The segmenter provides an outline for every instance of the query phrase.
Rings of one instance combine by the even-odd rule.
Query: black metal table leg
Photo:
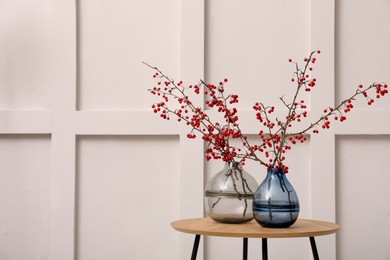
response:
[[[200,235],[196,235],[195,238],[192,252],[191,259],[192,260],[196,260],[198,250],[200,239]]]
[[[313,254],[314,260],[319,260],[319,257],[316,245],[315,238],[313,237],[309,237],[312,250]]]
[[[268,260],[268,253],[267,238],[262,238],[262,259],[264,260]]]
[[[247,260],[248,243],[248,238],[243,238],[243,260]]]

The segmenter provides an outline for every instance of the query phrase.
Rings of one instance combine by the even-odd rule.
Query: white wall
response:
[[[325,107],[337,103],[352,92],[358,83],[368,84],[374,81],[390,81],[390,28],[390,1],[340,0],[336,1],[300,0],[289,1],[177,0],[124,1],[92,0],[67,1],[61,0],[13,1],[5,0],[0,3],[0,258],[9,260],[40,259],[60,260],[151,259],[189,259],[194,236],[176,233],[169,225],[171,221],[182,218],[204,216],[202,194],[204,183],[223,166],[221,162],[203,163],[202,141],[186,139],[187,130],[172,122],[162,122],[148,107],[155,101],[145,90],[153,84],[150,71],[140,61],[146,61],[161,68],[170,76],[192,83],[202,78],[212,82],[228,77],[232,91],[240,96],[239,108],[243,126],[250,138],[254,138],[259,129],[251,111],[252,104],[258,100],[277,105],[279,96],[290,93],[292,68],[287,58],[300,59],[313,49],[322,49],[317,68],[318,88],[309,99],[313,118]],[[317,243],[321,259],[388,259],[390,252],[385,241],[389,241],[390,206],[386,204],[388,175],[386,160],[389,155],[390,103],[387,97],[371,107],[362,104],[345,122],[317,136],[310,137],[310,142],[296,148],[288,158],[291,171],[289,178],[298,192],[302,206],[301,217],[337,221],[342,227],[337,236],[318,237]],[[241,259],[242,241],[237,239],[208,237],[202,241],[198,260]],[[311,259],[308,239],[273,239],[269,241],[270,259]],[[249,259],[259,258],[261,253],[260,240],[251,239],[249,243]],[[245,168],[260,182],[266,171],[251,161]],[[197,97],[198,104],[204,100]]]

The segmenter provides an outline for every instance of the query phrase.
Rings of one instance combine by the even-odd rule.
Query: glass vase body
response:
[[[274,169],[270,169],[267,173],[266,177],[257,189],[254,196],[253,205],[253,211],[255,219],[261,226],[272,228],[283,228],[291,226],[297,219],[299,214],[299,202],[298,197],[293,187],[286,177],[286,174],[281,170],[277,171]]]
[[[213,220],[224,223],[241,223],[249,221],[253,219],[252,205],[254,193],[258,185],[255,179],[248,173],[244,170],[241,164],[233,162],[227,162],[222,170],[210,179],[205,188],[204,199],[205,208],[208,215]]]

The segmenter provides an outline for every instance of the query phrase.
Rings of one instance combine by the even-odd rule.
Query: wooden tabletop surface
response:
[[[339,225],[331,222],[316,220],[299,219],[291,226],[287,228],[266,228],[262,227],[254,220],[240,224],[230,224],[220,223],[208,218],[196,218],[192,219],[185,219],[172,222],[171,225],[175,230],[186,233],[211,236],[235,237],[248,238],[278,238],[301,237],[311,237],[331,234],[336,232],[340,227]]]

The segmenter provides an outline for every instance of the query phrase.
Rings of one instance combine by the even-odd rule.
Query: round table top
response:
[[[186,233],[211,236],[235,237],[248,238],[278,238],[301,237],[310,237],[333,234],[341,227],[337,224],[325,221],[315,220],[299,219],[291,226],[287,228],[265,228],[261,226],[254,220],[245,223],[237,224],[232,224],[220,223],[208,218],[195,218],[193,219],[185,219],[172,222],[171,225],[175,230]]]

